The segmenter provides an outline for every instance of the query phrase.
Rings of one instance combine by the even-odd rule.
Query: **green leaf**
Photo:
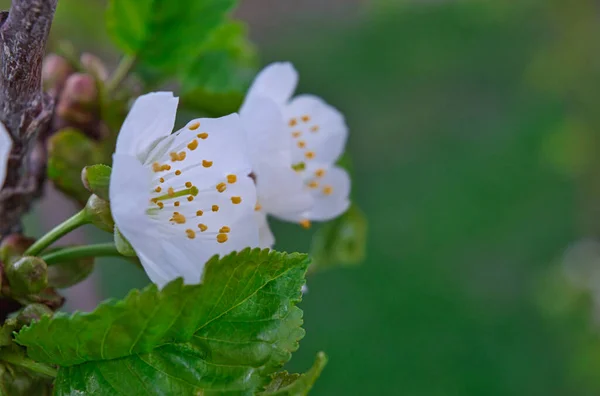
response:
[[[94,163],[101,162],[103,155],[98,149],[96,143],[87,137],[77,129],[68,128],[60,131],[55,134],[49,139],[48,146],[48,176],[59,190],[70,196],[83,205],[87,200],[90,195],[82,183],[81,176],[82,169],[87,165]]]
[[[242,102],[244,94],[256,72],[257,58],[255,47],[249,42],[245,25],[239,22],[229,22],[216,29],[202,48],[200,54],[181,75],[181,79],[183,91],[182,98],[183,106],[205,111],[215,115],[224,115],[238,110]]]
[[[299,396],[307,395],[322,372],[328,361],[327,357],[324,352],[319,352],[311,369],[305,374],[290,374],[285,371],[274,374],[270,383],[260,395]]]
[[[27,347],[29,356],[38,361],[61,365],[54,390],[58,395],[78,392],[100,394],[131,393],[132,389],[141,392],[145,387],[177,394],[189,394],[195,392],[237,391],[241,394],[250,394],[264,384],[268,376],[288,361],[303,335],[301,310],[295,306],[300,299],[304,276],[309,261],[306,255],[245,249],[242,253],[229,255],[219,260],[215,257],[207,263],[202,285],[183,285],[181,280],[173,281],[160,291],[153,284],[142,291],[133,291],[124,300],[104,302],[93,313],[58,314],[52,319],[46,318],[20,331],[16,337],[17,342]]]
[[[110,166],[99,164],[86,166],[81,173],[81,179],[86,189],[93,194],[94,194],[106,201],[109,201],[109,187],[111,172],[112,170]]]
[[[226,15],[236,4],[235,0],[110,0],[107,8],[106,21],[109,34],[117,45],[127,54],[135,56],[143,62],[155,67],[173,71],[190,62],[198,53],[198,48],[223,21]]]
[[[311,271],[321,270],[331,268],[337,266],[347,266],[360,264],[364,260],[366,248],[367,222],[365,215],[356,204],[352,204],[348,211],[338,218],[326,224],[317,231],[313,237],[311,248],[311,255],[313,259],[313,263],[311,267]]]

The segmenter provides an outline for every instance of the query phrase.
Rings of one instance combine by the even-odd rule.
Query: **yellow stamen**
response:
[[[176,170],[175,173],[175,175],[179,176],[179,174],[180,176],[182,172],[181,171],[181,170]]]
[[[157,204],[161,210],[162,209],[164,208],[164,203],[160,202],[157,202]]]
[[[205,232],[208,228],[205,224],[200,223],[199,225],[198,223],[198,226],[201,231],[201,232]]]
[[[315,172],[315,176],[319,178],[323,177],[325,174],[325,170],[321,168],[321,169],[316,170]]]
[[[192,187],[192,183],[188,181],[188,182],[185,183],[185,185],[187,188],[191,188]]]
[[[159,178],[160,183],[164,183],[165,179],[161,177],[160,180]]]
[[[198,141],[195,139],[194,139],[187,145],[188,149],[192,151],[196,149],[198,146]]]
[[[194,239],[196,235],[194,231],[191,229],[187,229],[186,232],[188,238],[190,239]]]
[[[203,211],[202,210],[198,210],[196,213],[197,216],[201,216],[203,215]]]
[[[163,190],[162,189],[159,185],[158,187],[156,187],[154,191],[158,193],[159,193]]]
[[[227,175],[227,179],[228,183],[232,184],[236,182],[237,180],[237,176],[233,174],[229,174],[231,175]]]
[[[154,172],[160,172],[162,169],[161,165],[157,162],[154,162],[152,166]]]
[[[169,220],[179,224],[185,224],[186,220],[185,216],[184,216],[178,212],[174,212],[172,218]]]
[[[204,132],[203,133],[197,134],[197,137],[204,140],[205,139],[208,137],[208,133]]]
[[[229,233],[231,231],[230,227],[226,226],[223,226],[219,231],[219,233]]]
[[[174,202],[174,206],[177,207],[181,206],[180,205],[180,203],[181,202],[178,201]]]
[[[219,208],[219,206],[217,205],[212,205],[211,210],[214,212],[218,212]]]
[[[216,188],[218,192],[222,193],[223,192],[226,190],[226,184],[222,182],[218,184],[217,184]]]
[[[308,229],[311,227],[311,223],[310,220],[306,219],[304,219],[299,222],[299,223],[303,228]]]
[[[195,130],[199,128],[200,126],[200,122],[196,122],[192,124],[188,127],[191,130]]]
[[[309,115],[305,115],[301,117],[302,121],[304,122],[308,122],[310,121],[310,117]]]
[[[167,191],[168,196],[173,197],[175,194],[174,189],[171,187],[169,187],[168,192]]]
[[[295,138],[297,138],[301,136],[301,132],[300,131],[296,131],[292,133],[292,136]]]
[[[208,168],[212,166],[213,162],[214,161],[210,161],[204,160],[202,162],[203,167]]]
[[[308,187],[313,189],[318,188],[319,184],[317,181],[310,181],[312,182],[308,183]]]
[[[161,166],[161,170],[164,171],[166,170],[167,171],[171,170],[171,166],[167,164],[165,164]]]
[[[235,197],[231,197],[231,200],[233,204],[240,204],[242,200],[242,198],[238,196],[233,196]]]
[[[315,153],[312,151],[307,151],[305,154],[305,158],[309,159],[313,159],[315,157]]]
[[[305,148],[306,146],[306,142],[304,141],[298,141],[297,143],[297,147],[300,148]]]
[[[297,125],[297,120],[295,118],[291,118],[293,119],[290,119],[289,124],[290,127],[293,127]]]
[[[255,210],[254,208],[255,211],[259,211],[263,208],[262,207],[258,202],[255,206]]]
[[[318,132],[319,128],[319,127],[320,126],[316,125],[310,128],[311,132]]]
[[[218,242],[219,243],[223,243],[227,241],[228,239],[228,238],[227,234],[221,233],[219,234],[218,234],[216,238]]]
[[[187,197],[187,200],[190,202],[194,200],[194,197],[191,195]]]
[[[333,192],[333,187],[329,185],[326,185],[322,190],[323,194],[326,195],[331,195]]]

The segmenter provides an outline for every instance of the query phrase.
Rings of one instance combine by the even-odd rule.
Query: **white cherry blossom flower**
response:
[[[258,245],[258,227],[255,221],[256,190],[254,182],[249,176],[251,169],[246,152],[242,125],[237,114],[215,119],[195,119],[172,135],[178,101],[171,93],[161,92],[144,95],[136,100],[122,127],[117,141],[110,184],[110,205],[116,225],[135,250],[151,280],[161,286],[178,277],[183,277],[186,284],[200,283],[205,263],[211,256]]]
[[[3,124],[0,121],[0,190],[4,183],[7,172],[8,163],[9,155],[11,151],[12,147],[12,140],[10,135]]]
[[[261,231],[261,246],[270,247],[275,241],[268,227],[267,214],[288,221],[297,222],[308,229],[312,221],[324,221],[332,219],[344,213],[349,208],[350,179],[346,171],[335,165],[345,147],[348,131],[343,115],[337,110],[316,96],[302,95],[292,98],[298,79],[297,72],[290,63],[274,63],[259,73],[249,91],[240,112],[247,133],[249,151],[258,194],[258,200],[256,217]]]

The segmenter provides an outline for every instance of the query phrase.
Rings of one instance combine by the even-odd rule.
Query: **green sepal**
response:
[[[114,228],[114,241],[118,252],[124,256],[129,257],[135,257],[137,256],[135,251],[127,239],[121,233],[116,225]]]
[[[99,164],[84,167],[81,173],[81,179],[85,188],[91,193],[96,195],[106,201],[109,201],[109,187],[111,172],[112,170],[110,166]]]
[[[96,195],[91,195],[88,200],[84,209],[85,215],[90,223],[103,230],[110,233],[114,231],[115,224],[113,219],[109,202],[104,200]]]
[[[331,268],[338,266],[348,266],[360,264],[364,260],[366,248],[367,228],[367,221],[364,213],[360,210],[356,204],[352,204],[346,213],[324,225],[313,236],[311,248],[311,255],[313,259],[313,263],[310,269],[311,272]]]
[[[264,391],[259,394],[262,396],[272,395],[283,396],[302,396],[307,395],[320,375],[329,360],[324,352],[319,352],[310,370],[304,374],[289,374],[287,371],[279,372],[273,375],[270,383],[266,387]]]

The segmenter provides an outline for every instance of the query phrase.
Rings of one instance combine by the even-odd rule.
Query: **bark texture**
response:
[[[0,239],[10,233],[19,231],[21,216],[29,209],[34,198],[40,195],[45,177],[46,158],[44,146],[36,143],[38,134],[48,127],[52,116],[54,105],[53,100],[42,92],[41,79],[42,64],[47,40],[58,0],[13,0],[10,11],[0,14],[0,120],[8,130],[13,140],[13,146],[9,159],[6,181],[0,192]]]

